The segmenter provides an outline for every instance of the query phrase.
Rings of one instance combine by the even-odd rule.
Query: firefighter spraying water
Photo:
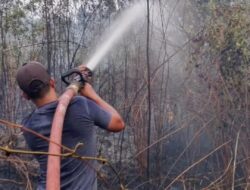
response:
[[[75,150],[81,154],[91,157],[95,157],[96,153],[95,125],[109,131],[116,132],[121,131],[124,127],[123,120],[117,111],[97,94],[88,82],[92,75],[92,72],[98,64],[121,37],[142,14],[144,7],[140,4],[136,4],[122,14],[111,27],[112,33],[107,38],[107,33],[104,35],[106,40],[102,43],[87,63],[86,66],[82,65],[67,72],[62,75],[62,81],[68,85],[66,91],[59,97],[57,96],[55,83],[41,63],[31,62],[21,67],[18,72],[17,77],[18,84],[23,91],[25,97],[36,105],[37,109],[29,117],[25,119],[23,125],[45,136],[50,137],[49,145],[45,142],[41,141],[29,134],[25,134],[25,138],[33,151],[49,151],[48,160],[46,155],[35,156],[40,164],[40,178],[38,189],[56,190],[63,189],[90,189],[95,190],[97,187],[96,179],[95,162],[91,161],[87,163],[71,158],[63,159],[59,156],[62,152],[62,147],[58,145],[64,144],[68,147],[74,147],[83,139],[84,146]]]

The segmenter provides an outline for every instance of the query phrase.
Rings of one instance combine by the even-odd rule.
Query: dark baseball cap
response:
[[[44,86],[48,85],[51,77],[50,76],[45,67],[40,63],[35,61],[31,61],[31,62],[23,64],[23,66],[22,67],[18,69],[16,77],[16,79],[20,88],[26,93],[29,94],[35,93],[36,92]]]

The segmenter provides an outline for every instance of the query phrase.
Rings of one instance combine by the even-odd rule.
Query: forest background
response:
[[[99,189],[119,189],[121,184],[130,189],[227,189],[250,189],[250,122],[250,15],[250,0],[155,0],[149,2],[149,11],[126,33],[103,60],[94,72],[93,85],[102,97],[119,110],[126,122],[126,130],[119,134],[108,134],[102,131],[98,135],[98,146],[99,154],[108,159],[116,172],[106,165],[100,166],[98,178]],[[103,33],[126,8],[133,6],[134,1],[123,0],[0,0],[0,118],[18,124],[34,107],[28,102],[23,100],[15,80],[16,69],[28,60],[37,60],[46,65],[52,76],[56,79],[59,93],[65,89],[60,78],[62,73],[87,61],[101,42]],[[0,189],[34,189],[37,183],[38,165],[32,156],[17,154],[8,154],[1,150],[0,155]],[[12,128],[7,124],[0,124],[0,146],[23,150],[27,148],[20,129]]]

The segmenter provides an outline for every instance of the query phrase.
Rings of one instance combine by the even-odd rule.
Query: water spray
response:
[[[93,71],[106,54],[108,53],[115,44],[122,36],[126,32],[127,32],[132,25],[133,24],[140,18],[144,16],[145,10],[145,4],[140,2],[134,5],[133,6],[122,13],[104,34],[104,39],[106,39],[99,47],[92,56],[92,58],[87,62],[86,67]]]
[[[119,5],[118,0],[114,0],[114,2],[116,10],[117,12],[119,9]]]

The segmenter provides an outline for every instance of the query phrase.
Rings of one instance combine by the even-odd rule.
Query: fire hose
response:
[[[47,190],[60,190],[60,172],[61,158],[58,156],[54,156],[50,154],[61,154],[61,149],[60,145],[62,141],[62,134],[65,114],[68,106],[72,98],[78,93],[79,89],[83,87],[85,82],[87,81],[87,77],[90,77],[92,74],[90,70],[86,68],[85,68],[87,75],[83,74],[79,69],[72,69],[62,75],[62,81],[68,85],[67,89],[66,90],[60,97],[58,101],[58,103],[54,116],[51,129],[49,148],[49,153],[47,165],[46,189]]]

